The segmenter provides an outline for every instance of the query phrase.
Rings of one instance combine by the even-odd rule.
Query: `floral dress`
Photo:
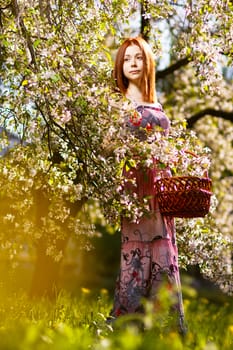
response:
[[[127,218],[122,217],[121,224],[121,235],[122,237],[120,270],[116,285],[114,302],[114,306],[111,315],[117,317],[124,314],[142,312],[142,299],[145,298],[156,301],[156,297],[159,287],[164,283],[175,293],[176,299],[174,307],[178,313],[178,319],[182,331],[184,318],[178,261],[178,255],[175,232],[174,218],[170,217],[161,216],[156,198],[155,180],[159,177],[164,176],[168,176],[168,170],[161,172],[156,166],[156,161],[154,161],[154,166],[146,169],[136,168],[124,169],[125,185],[124,191],[129,190],[133,179],[135,184],[134,190],[140,198],[145,196],[149,197],[150,215],[144,216],[136,223]],[[138,106],[136,111],[140,113],[141,117],[136,123],[129,119],[125,125],[133,132],[138,132],[144,128],[151,128],[155,125],[159,125],[167,135],[170,124],[160,104],[154,104],[152,105]],[[142,135],[137,135],[143,140],[145,135],[142,131]]]

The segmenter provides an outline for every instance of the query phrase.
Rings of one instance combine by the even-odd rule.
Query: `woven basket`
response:
[[[186,176],[180,177],[168,177],[162,178],[156,181],[156,189],[157,193],[156,198],[157,198],[161,214],[164,215],[169,216],[186,218],[203,217],[209,212],[210,205],[211,191],[211,180],[208,178],[201,178],[193,176]]]

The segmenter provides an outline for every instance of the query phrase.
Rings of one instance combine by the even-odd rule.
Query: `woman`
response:
[[[111,314],[114,318],[129,313],[135,313],[143,311],[141,300],[145,298],[155,300],[160,286],[165,283],[169,289],[175,290],[176,300],[174,307],[178,312],[181,331],[184,331],[183,319],[184,317],[178,265],[178,255],[176,243],[174,220],[173,218],[161,216],[155,196],[155,179],[162,174],[156,167],[156,160],[153,167],[145,170],[138,168],[124,169],[125,185],[124,191],[132,191],[132,179],[137,183],[133,190],[140,198],[149,196],[150,214],[142,217],[137,223],[131,221],[127,218],[122,218],[121,229],[122,236],[121,259],[121,266],[115,292],[114,306]],[[157,101],[155,89],[155,66],[153,54],[148,44],[140,37],[126,39],[117,52],[114,70],[114,76],[117,86],[122,94],[131,101],[140,117],[136,122],[131,117],[126,124],[131,132],[138,131],[137,135],[143,142],[146,138],[146,129],[152,129],[156,124],[160,126],[164,134],[168,133],[170,123],[163,111],[161,106]],[[164,170],[162,176],[169,176],[168,170]]]

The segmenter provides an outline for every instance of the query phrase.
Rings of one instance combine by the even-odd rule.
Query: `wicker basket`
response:
[[[168,177],[162,178],[156,181],[156,189],[157,193],[156,198],[157,198],[161,214],[164,215],[169,216],[186,218],[203,217],[209,212],[210,205],[211,191],[211,180],[208,178],[201,178],[193,176],[186,176],[180,177]]]

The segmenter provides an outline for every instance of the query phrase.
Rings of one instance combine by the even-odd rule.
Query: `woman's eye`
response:
[[[140,54],[139,56],[131,57],[133,58],[129,57],[125,57],[124,60],[124,62],[130,62],[131,60],[134,61],[135,59],[141,61],[143,60],[143,58]]]

